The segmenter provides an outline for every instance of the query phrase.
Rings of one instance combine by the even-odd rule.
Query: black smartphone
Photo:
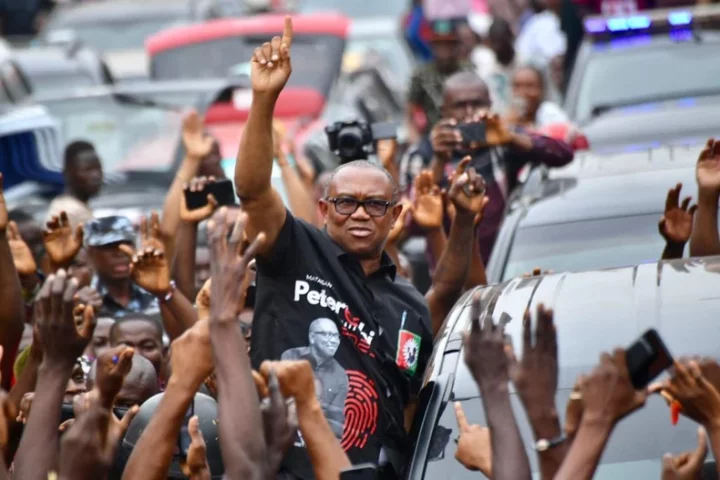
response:
[[[462,142],[465,144],[486,143],[487,140],[486,135],[486,126],[484,122],[474,122],[470,123],[465,123],[458,125],[458,129],[462,137]]]
[[[349,468],[343,469],[340,473],[340,480],[374,480],[376,477],[376,465],[369,463],[362,463]]]
[[[191,443],[191,439],[188,428],[189,420],[193,417],[195,413],[194,408],[195,401],[194,398],[189,408],[186,412],[177,441],[177,445],[180,458],[186,459],[189,448]]]
[[[673,365],[673,358],[656,330],[651,329],[646,332],[626,350],[626,362],[633,386],[638,390],[644,389],[648,384],[665,370]]]
[[[374,141],[385,139],[397,139],[397,127],[395,123],[389,122],[379,122],[371,125],[372,137]]]
[[[219,206],[228,205],[235,205],[235,194],[232,181],[229,179],[223,179],[208,183],[203,191],[197,191],[193,192],[188,190],[184,191],[187,206],[190,211],[207,205],[207,195],[212,193],[217,201]]]

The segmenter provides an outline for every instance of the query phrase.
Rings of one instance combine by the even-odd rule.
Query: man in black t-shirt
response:
[[[319,398],[327,405],[326,416],[336,428],[341,446],[354,464],[366,462],[379,463],[384,459],[398,472],[406,462],[403,457],[408,442],[404,422],[404,411],[418,391],[433,346],[433,334],[437,332],[448,310],[455,303],[467,275],[467,260],[471,251],[474,213],[458,204],[458,238],[452,237],[454,262],[443,270],[450,273],[440,287],[442,301],[431,301],[432,319],[427,301],[410,283],[396,275],[396,268],[383,249],[388,235],[403,208],[397,203],[398,187],[384,168],[366,161],[347,162],[332,173],[319,203],[326,225],[322,231],[296,218],[286,210],[279,194],[271,188],[272,156],[272,119],[275,103],[291,72],[289,50],[292,40],[292,22],[287,18],[283,38],[277,37],[255,50],[251,64],[253,99],[239,152],[235,175],[236,190],[249,219],[246,236],[251,239],[263,231],[266,237],[257,259],[257,288],[250,360],[256,369],[265,359],[308,359],[314,368]],[[312,470],[301,434],[283,461],[283,477],[312,478]],[[341,419],[327,413],[339,407],[338,400],[344,396]],[[472,190],[479,187],[475,177],[464,186]],[[457,292],[447,285],[457,285]]]

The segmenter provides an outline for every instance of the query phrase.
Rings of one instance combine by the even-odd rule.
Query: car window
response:
[[[58,120],[62,144],[66,144],[74,140],[83,139],[95,145],[106,170],[128,170],[165,171],[171,166],[178,143],[182,121],[182,113],[158,108],[145,107],[120,103],[109,96],[104,97],[70,98],[43,102],[52,116]]]
[[[514,278],[532,270],[536,267],[557,272],[566,271],[579,271],[644,263],[659,260],[664,246],[664,241],[658,233],[657,226],[661,213],[657,214],[612,218],[533,227],[519,228],[515,235],[503,274],[503,280]]]
[[[44,95],[49,93],[61,91],[69,89],[77,89],[85,87],[89,87],[97,84],[97,81],[89,75],[68,73],[67,75],[60,72],[57,74],[49,74],[37,75],[30,78],[30,82],[35,95]]]
[[[612,52],[612,45],[595,47],[609,49],[592,56],[586,67],[581,83],[578,95],[576,118],[586,119],[591,116],[593,108],[604,105],[611,105],[639,99],[670,95],[679,98],[686,96],[693,96],[693,92],[720,90],[716,80],[720,75],[720,61],[707,61],[708,57],[718,59],[719,46],[714,42],[704,43],[691,42],[687,43],[665,44],[657,48],[618,49]]]
[[[336,11],[351,18],[376,17],[380,16],[387,17],[400,17],[405,11],[407,7],[407,2],[403,0],[296,0],[298,9],[304,13],[309,13],[329,11]]]
[[[183,79],[220,78],[236,72],[251,58],[255,49],[268,40],[267,34],[255,37],[230,37],[187,45],[163,51],[154,55],[151,59],[151,76],[156,79]],[[342,38],[326,35],[296,35],[293,39],[292,51],[293,71],[288,83],[290,87],[310,87],[322,92],[327,92],[334,79],[341,60],[344,43]]]
[[[145,39],[165,29],[187,23],[178,17],[166,17],[146,20],[139,19],[132,22],[101,22],[90,24],[65,24],[60,28],[49,30],[45,37],[51,38],[57,34],[56,32],[71,30],[73,35],[84,44],[101,52],[117,50],[127,50],[144,49]]]

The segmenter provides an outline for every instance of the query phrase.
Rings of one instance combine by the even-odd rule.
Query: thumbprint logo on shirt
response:
[[[374,382],[361,372],[353,370],[347,370],[348,382],[348,391],[344,408],[345,422],[341,445],[346,452],[352,447],[363,448],[371,435],[375,433],[377,427],[378,409],[378,395],[376,391]]]

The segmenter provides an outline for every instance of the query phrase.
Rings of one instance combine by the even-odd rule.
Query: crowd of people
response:
[[[256,49],[251,60],[252,102],[232,178],[239,205],[226,204],[208,192],[225,178],[216,140],[207,134],[200,115],[191,111],[182,122],[185,156],[170,187],[161,213],[154,212],[137,225],[123,216],[95,217],[90,202],[103,186],[103,164],[92,144],[79,140],[65,147],[65,192],[52,201],[43,227],[21,209],[8,210],[0,189],[0,369],[3,391],[0,397],[0,478],[30,479],[299,478],[337,479],[352,470],[361,478],[401,478],[408,467],[414,439],[409,434],[433,350],[449,312],[464,293],[488,284],[485,272],[509,197],[528,167],[562,167],[573,161],[572,139],[542,135],[541,127],[568,120],[552,99],[551,89],[561,93],[572,38],[561,19],[569,2],[537,2],[528,19],[496,17],[481,35],[470,23],[451,18],[429,20],[429,37],[410,41],[428,56],[410,80],[408,118],[413,146],[401,156],[396,139],[377,141],[377,161],[353,160],[320,174],[293,148],[282,125],[272,117],[277,100],[292,72],[292,19],[287,16],[284,32]],[[542,306],[524,316],[522,353],[509,346],[502,322],[483,314],[478,294],[472,300],[472,324],[464,339],[464,359],[480,391],[488,425],[470,425],[459,403],[455,405],[459,435],[455,457],[464,467],[496,480],[522,480],[534,477],[510,402],[509,385],[512,381],[533,429],[541,479],[591,479],[615,424],[642,407],[649,395],[662,395],[672,410],[700,424],[696,449],[662,459],[662,479],[717,478],[718,471],[703,466],[709,445],[715,459],[720,453],[720,364],[712,358],[676,358],[667,378],[638,391],[632,384],[623,348],[602,355],[596,367],[578,378],[564,417],[557,412],[558,344],[552,310]],[[671,187],[658,230],[667,243],[661,259],[682,259],[688,242],[691,256],[720,255],[717,216],[720,197],[720,143],[710,139],[697,161],[697,206],[681,198],[682,184]],[[423,296],[413,285],[414,271],[399,247],[409,236],[425,236],[433,284]],[[270,181],[274,166],[281,171],[287,206]],[[468,139],[461,126],[483,124],[484,139]],[[187,202],[187,192],[205,195],[204,205],[193,209]],[[507,1],[508,17],[516,3]]]

